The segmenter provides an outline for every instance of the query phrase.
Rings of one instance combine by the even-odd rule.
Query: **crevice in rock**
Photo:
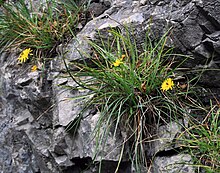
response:
[[[79,173],[86,170],[90,169],[90,168],[93,164],[92,158],[88,157],[86,158],[74,158],[70,160],[74,163],[74,165],[63,170],[63,173],[70,173],[74,172]]]
[[[110,173],[116,172],[115,171],[118,165],[118,161],[115,161],[103,160],[101,164],[101,172]],[[131,173],[131,163],[127,161],[128,162],[124,162],[122,161],[119,166],[118,172],[116,173]]]
[[[217,31],[218,30],[220,29],[220,24],[216,19],[209,15],[209,13],[202,8],[203,7],[198,6],[197,7],[202,15],[209,21],[210,21]]]
[[[178,147],[179,148],[174,148],[170,150],[166,150],[165,152],[165,150],[157,152],[155,155],[155,157],[170,157],[178,154],[184,151],[186,149],[182,148]]]

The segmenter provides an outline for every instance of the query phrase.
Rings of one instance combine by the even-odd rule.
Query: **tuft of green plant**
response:
[[[177,85],[178,81],[174,79],[177,77],[176,68],[172,69],[171,66],[176,55],[172,54],[172,48],[166,48],[166,43],[169,31],[163,37],[158,40],[152,40],[149,36],[147,32],[142,45],[137,45],[134,34],[126,28],[124,34],[115,29],[108,30],[112,38],[107,40],[100,38],[97,43],[88,40],[93,50],[93,54],[89,55],[82,52],[83,58],[81,61],[76,61],[72,64],[78,71],[71,72],[68,68],[68,71],[73,80],[79,85],[78,88],[86,89],[90,90],[92,96],[85,105],[85,109],[94,105],[98,109],[100,113],[94,134],[97,139],[97,154],[102,150],[105,145],[109,134],[115,136],[119,128],[126,132],[124,139],[131,148],[130,158],[136,168],[137,172],[141,172],[140,165],[147,165],[147,161],[145,153],[145,147],[147,140],[151,137],[154,130],[162,123],[167,123],[171,120],[177,119],[188,113],[185,101],[188,97],[189,91],[188,87],[182,88]],[[71,130],[71,124],[66,128]]]
[[[44,49],[51,49],[59,43],[60,41],[65,39],[73,33],[77,26],[79,21],[79,16],[83,9],[78,6],[75,1],[71,0],[69,1],[65,1],[47,0],[45,4],[41,2],[39,8],[33,7],[31,0],[30,0],[29,5],[25,4],[25,0],[19,0],[15,2],[11,1],[5,2],[1,4],[0,9],[0,50],[6,50],[9,48],[27,47],[31,48]]]
[[[186,129],[178,140],[182,142],[184,148],[188,149],[187,150],[186,152],[190,154],[193,158],[194,162],[194,166],[198,168],[198,172],[201,172],[201,169],[205,170],[208,173],[215,173],[220,172],[220,117],[219,119],[220,110],[219,105],[212,105],[212,101],[211,104],[211,109],[209,113],[207,115],[202,122],[191,122],[190,128],[186,128]]]

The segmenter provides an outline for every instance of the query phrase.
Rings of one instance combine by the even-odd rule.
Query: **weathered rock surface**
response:
[[[156,157],[154,161],[153,168],[153,172],[156,173],[162,173],[160,172],[167,173],[175,173],[179,172],[184,173],[194,173],[195,171],[195,169],[190,165],[192,162],[191,156],[186,154],[180,154],[178,155],[168,156],[160,157]]]
[[[88,173],[97,172],[98,168],[98,164],[91,164],[96,148],[96,142],[92,137],[92,133],[97,120],[98,112],[89,111],[85,113],[82,119],[78,117],[82,105],[78,103],[83,100],[74,100],[69,98],[79,96],[87,91],[70,90],[65,87],[77,85],[70,78],[66,77],[65,68],[61,61],[51,62],[51,66],[45,71],[31,72],[28,64],[19,66],[16,61],[18,54],[17,52],[10,54],[2,54],[0,60],[0,130],[0,172],[5,173],[19,172],[24,173],[30,172],[37,173],[80,172],[84,170]],[[132,25],[137,33],[137,39],[141,41],[150,24],[153,35],[160,37],[172,26],[173,30],[169,41],[175,48],[179,52],[191,55],[194,58],[183,65],[188,68],[195,68],[198,70],[204,67],[207,69],[212,68],[219,69],[220,63],[219,55],[220,53],[220,2],[217,0],[154,0],[150,1],[146,0],[135,1],[129,0],[111,0],[95,1],[90,1],[97,8],[103,8],[98,12],[94,11],[95,18],[88,23],[72,42],[64,48],[69,52],[65,55],[67,63],[82,57],[76,49],[87,52],[91,51],[90,50],[85,38],[90,38],[94,39],[97,30],[102,31],[109,27],[121,27],[121,24]],[[107,142],[107,147],[94,160],[98,162],[102,155],[103,163],[101,172],[113,172],[117,166],[117,160],[119,159],[123,137],[119,135],[115,137],[111,133]],[[171,156],[161,156],[156,157],[153,166],[153,172],[184,172],[194,172],[193,168],[186,165],[174,164],[182,161],[190,163],[192,159],[187,155],[179,155],[175,153]],[[181,129],[176,123],[161,127],[164,133],[160,134],[167,140],[157,142],[151,146],[150,156],[159,152],[172,150],[174,146],[170,145],[174,137]],[[206,71],[204,74],[200,83],[214,90],[218,99],[220,95],[219,89],[220,85],[220,72]],[[69,122],[81,119],[80,124],[76,129],[76,136],[65,132],[64,128]],[[124,158],[118,172],[132,172],[132,166],[128,159]]]

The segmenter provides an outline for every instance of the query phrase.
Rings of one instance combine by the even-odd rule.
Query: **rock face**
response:
[[[117,167],[117,161],[119,160],[123,138],[121,135],[116,136],[110,135],[106,142],[106,148],[94,158],[94,153],[97,149],[96,142],[93,138],[93,131],[97,120],[98,112],[91,110],[84,113],[83,118],[78,117],[82,108],[83,98],[74,100],[70,98],[82,95],[82,94],[88,91],[69,90],[66,86],[73,86],[77,85],[63,72],[64,65],[59,61],[60,56],[56,57],[57,62],[53,61],[49,67],[44,71],[31,72],[30,67],[26,64],[21,66],[17,64],[16,59],[19,56],[18,51],[10,54],[2,53],[0,60],[0,82],[1,86],[0,105],[0,169],[2,173],[18,172],[23,173],[35,173],[39,172],[46,173],[57,173],[62,172],[77,173],[85,170],[86,173],[98,172],[99,167],[98,162],[103,158],[101,172],[107,172],[112,173]],[[82,58],[76,48],[89,52],[89,47],[85,41],[85,37],[94,39],[97,30],[102,31],[109,27],[118,27],[122,24],[128,25],[132,24],[138,34],[137,37],[141,42],[144,35],[150,24],[153,34],[159,37],[165,33],[169,27],[173,27],[170,43],[178,51],[192,56],[194,58],[183,65],[188,68],[193,68],[198,70],[202,68],[214,68],[218,69],[220,65],[220,2],[216,0],[150,0],[152,1],[144,0],[137,1],[129,0],[95,0],[91,2],[91,9],[96,17],[88,23],[72,42],[68,44],[65,48],[68,52],[66,56],[66,62]],[[167,156],[166,152],[174,149],[170,144],[176,133],[182,130],[174,122],[172,126],[161,127],[162,136],[170,140],[157,142],[152,144],[151,154],[161,153],[154,160],[152,172],[170,172],[170,168],[174,172],[185,172],[194,173],[193,167],[178,164],[182,159],[190,164],[191,158],[187,155],[178,155],[175,153],[171,156]],[[215,93],[218,99],[220,95],[219,91],[220,83],[220,72],[205,71],[200,83],[202,85],[211,88]],[[127,173],[134,172],[132,165],[127,158],[123,158],[122,163],[119,168],[118,172]],[[65,132],[64,128],[70,121],[81,122],[76,126],[74,126],[76,131],[75,135]],[[91,164],[93,158],[95,163]],[[93,8],[97,8],[95,12]],[[102,11],[98,11],[101,7]]]

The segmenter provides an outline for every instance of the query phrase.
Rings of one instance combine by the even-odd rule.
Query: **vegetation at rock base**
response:
[[[210,106],[211,104],[211,109],[207,114],[203,120],[204,121],[200,122],[194,119],[194,121],[190,121],[190,126],[184,130],[184,131],[176,140],[181,141],[182,145],[186,150],[185,152],[190,153],[190,154],[193,158],[195,164],[194,166],[199,173],[202,169],[209,173],[219,172],[220,170],[220,120],[219,116],[220,110],[219,104],[213,106],[211,101]]]

